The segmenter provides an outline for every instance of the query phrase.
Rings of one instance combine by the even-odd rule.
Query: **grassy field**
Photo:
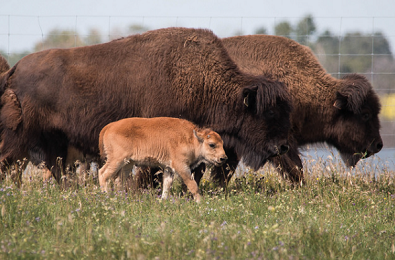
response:
[[[279,178],[273,168],[267,167],[257,173],[246,170],[237,173],[238,178],[233,180],[226,191],[216,190],[208,180],[203,180],[201,187],[204,198],[203,203],[197,204],[188,196],[180,196],[180,184],[174,186],[172,198],[166,201],[159,200],[159,190],[101,193],[93,179],[84,187],[73,187],[62,191],[56,183],[44,183],[36,172],[25,176],[22,189],[15,188],[9,180],[0,185],[0,259],[214,259],[395,259],[395,200],[394,173],[382,168],[371,169],[367,167],[349,174],[337,160],[306,162],[306,184],[302,187],[294,187]]]

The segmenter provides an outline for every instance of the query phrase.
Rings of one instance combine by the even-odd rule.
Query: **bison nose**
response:
[[[376,148],[375,153],[379,152],[383,147],[383,143],[381,141],[376,144]]]
[[[281,145],[279,151],[279,155],[282,155],[288,152],[289,148],[289,145]]]
[[[226,155],[220,158],[221,163],[225,162],[228,158]]]

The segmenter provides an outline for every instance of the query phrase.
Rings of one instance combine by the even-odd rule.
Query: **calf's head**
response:
[[[366,158],[380,151],[383,147],[383,143],[379,132],[380,124],[378,115],[381,108],[378,97],[365,77],[358,75],[352,74],[341,79],[339,88],[336,94],[335,102],[333,104],[335,112],[332,119],[334,123],[333,125],[331,141],[330,143],[338,149],[345,164],[349,166],[355,166],[360,159]]]
[[[227,159],[223,146],[223,141],[218,133],[215,132],[210,129],[201,129],[197,130],[194,130],[194,134],[200,144],[200,154],[204,159],[207,162],[216,166],[219,166],[224,163]]]

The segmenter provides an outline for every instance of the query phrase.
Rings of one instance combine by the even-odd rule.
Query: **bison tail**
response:
[[[9,70],[10,68],[10,67],[7,61],[4,57],[0,55],[0,73],[3,73]]]
[[[0,96],[4,94],[5,90],[7,89],[7,85],[8,79],[12,76],[16,69],[16,65],[10,69],[5,71],[1,71],[1,63],[0,65]]]
[[[1,114],[0,118],[3,125],[4,126],[14,131],[16,130],[19,125],[22,121],[22,111],[20,102],[15,92],[10,89],[6,89],[2,95],[1,98],[1,102],[3,106],[1,110]]]

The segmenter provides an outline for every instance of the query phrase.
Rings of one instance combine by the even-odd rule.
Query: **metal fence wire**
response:
[[[370,81],[380,97],[382,105],[382,109],[380,117],[382,126],[381,131],[385,149],[395,149],[395,62],[393,54],[395,49],[395,17],[312,17],[313,25],[306,18],[306,27],[301,26],[302,17],[210,17],[168,16],[93,16],[86,15],[70,16],[40,16],[10,15],[0,14],[0,53],[12,64],[25,55],[32,52],[41,50],[49,47],[49,37],[61,47],[72,47],[104,42],[120,37],[153,29],[176,26],[200,28],[208,28],[220,37],[260,33],[282,35],[294,39],[311,47],[313,51],[328,72],[338,78],[349,73],[359,73],[365,75]],[[278,30],[281,23],[290,25],[293,29],[284,35]],[[303,35],[303,27],[307,31]]]

